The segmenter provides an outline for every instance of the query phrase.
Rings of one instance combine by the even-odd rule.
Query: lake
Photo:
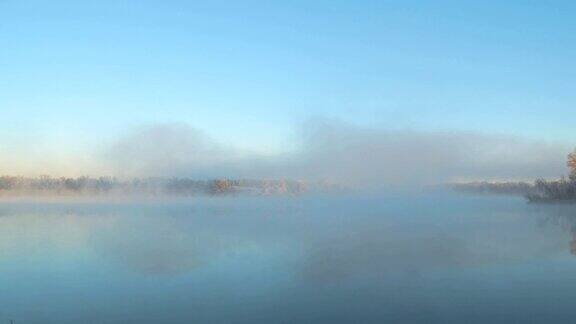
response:
[[[199,198],[141,202],[36,202],[16,201],[0,203],[0,323],[145,323],[455,323],[570,322],[576,315],[573,299],[576,295],[576,245],[576,205],[529,205],[522,198],[441,194],[387,195],[363,196],[298,197]]]

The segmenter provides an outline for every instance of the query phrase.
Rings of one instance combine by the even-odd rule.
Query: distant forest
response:
[[[530,193],[534,190],[534,184],[526,182],[491,182],[484,181],[480,182],[454,183],[447,185],[452,189],[461,192],[477,194],[488,194],[511,195],[526,195]]]
[[[567,164],[569,170],[569,174],[568,178],[563,177],[558,180],[553,180],[537,179],[534,183],[520,182],[478,182],[450,184],[449,187],[459,192],[478,193],[516,195],[521,195],[531,202],[576,202],[576,151],[569,154]]]
[[[311,190],[321,190],[330,189],[334,186],[322,182],[314,183],[290,180],[256,180],[244,179],[236,180],[230,179],[196,180],[188,178],[136,178],[128,180],[122,180],[111,177],[101,177],[95,178],[87,177],[67,178],[69,177],[54,178],[49,176],[33,177],[7,176],[0,176],[0,196],[39,195],[107,195],[112,194],[168,196],[173,195],[182,196],[205,195],[229,195],[233,194],[266,195],[302,194]]]

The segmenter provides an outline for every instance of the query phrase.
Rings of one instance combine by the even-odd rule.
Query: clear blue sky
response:
[[[514,134],[537,138],[567,141],[575,141],[574,120],[576,113],[576,1],[364,1],[360,0],[238,1],[138,1],[108,0],[90,1],[0,0],[0,116],[3,122],[0,131],[0,145],[32,137],[50,138],[64,146],[94,143],[141,124],[181,121],[205,130],[219,141],[262,150],[279,151],[296,123],[311,117],[330,117],[362,125],[409,129],[454,129]]]

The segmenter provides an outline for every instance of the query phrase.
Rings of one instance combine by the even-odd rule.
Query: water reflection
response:
[[[314,242],[307,251],[303,271],[304,279],[315,281],[337,281],[352,276],[378,276],[388,272],[403,272],[413,274],[432,267],[464,265],[473,262],[470,256],[469,251],[464,240],[454,237],[440,235],[436,236],[409,238],[383,230],[364,230],[340,237],[328,238]]]
[[[107,230],[114,222],[114,218],[102,215],[89,218],[62,211],[53,213],[48,211],[43,213],[27,210],[4,213],[0,217],[0,261],[12,258],[20,260],[28,260],[45,255],[59,256],[64,255],[73,255],[79,253],[87,246],[92,233]]]
[[[306,280],[337,282],[347,278],[365,278],[369,275],[373,278],[395,273],[411,276],[425,272],[461,268],[474,268],[501,265],[512,265],[532,260],[552,258],[565,251],[566,244],[553,228],[544,232],[537,224],[538,218],[532,216],[533,211],[520,204],[516,211],[510,212],[509,208],[495,209],[492,205],[490,210],[474,207],[463,213],[444,214],[440,208],[419,211],[423,216],[417,219],[408,215],[405,219],[384,214],[381,219],[397,218],[391,222],[360,219],[355,222],[349,222],[339,230],[325,232],[310,239],[305,251],[302,275]],[[545,211],[546,219],[559,223],[569,230],[573,238],[570,244],[572,253],[576,253],[576,216],[572,213],[565,215],[550,215],[550,211]]]
[[[551,225],[556,226],[566,233],[570,235],[571,239],[569,243],[568,248],[571,254],[576,256],[576,206],[568,204],[564,204],[560,205],[543,205],[534,207],[537,213],[541,215],[541,225],[544,226]]]
[[[79,257],[96,259],[127,270],[148,275],[168,275],[183,274],[207,264],[220,257],[227,257],[256,250],[254,242],[247,236],[239,236],[235,229],[216,226],[215,222],[205,217],[214,215],[190,214],[190,210],[177,210],[167,214],[161,209],[132,208],[128,206],[115,206],[115,208],[101,210],[92,206],[77,206],[67,207],[49,206],[46,210],[35,206],[15,206],[15,208],[2,210],[0,216],[0,262],[17,262],[38,260],[47,255],[54,261],[59,258],[69,260]]]
[[[269,200],[224,200],[175,204],[24,205],[0,206],[0,300],[6,313],[0,315],[24,323],[112,323],[164,323],[348,322],[463,323],[480,313],[488,315],[476,321],[519,322],[530,311],[539,307],[554,316],[560,311],[572,312],[572,304],[552,305],[559,290],[565,292],[564,301],[576,290],[571,284],[576,263],[567,250],[567,246],[574,254],[576,222],[571,206],[559,207],[526,205],[522,200],[454,199],[433,197],[429,199],[395,199]],[[535,297],[531,300],[512,298],[510,294]],[[546,270],[556,263],[554,276]],[[512,311],[517,321],[506,321]]]
[[[181,219],[167,218],[152,218],[148,217],[144,220],[136,218],[120,218],[114,226],[105,233],[94,236],[91,243],[102,258],[124,266],[131,270],[144,274],[157,275],[170,275],[186,273],[204,265],[217,258],[241,252],[251,248],[253,244],[248,240],[240,238],[231,233],[218,232],[200,227],[188,227]]]

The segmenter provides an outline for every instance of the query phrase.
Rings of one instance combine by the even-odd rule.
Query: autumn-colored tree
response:
[[[569,180],[576,181],[576,150],[568,155],[567,165],[570,169],[570,173],[569,177],[571,179]]]
[[[221,179],[217,180],[214,180],[212,184],[212,188],[211,189],[212,193],[225,193],[229,191],[232,186],[230,181],[226,179],[223,180]]]

